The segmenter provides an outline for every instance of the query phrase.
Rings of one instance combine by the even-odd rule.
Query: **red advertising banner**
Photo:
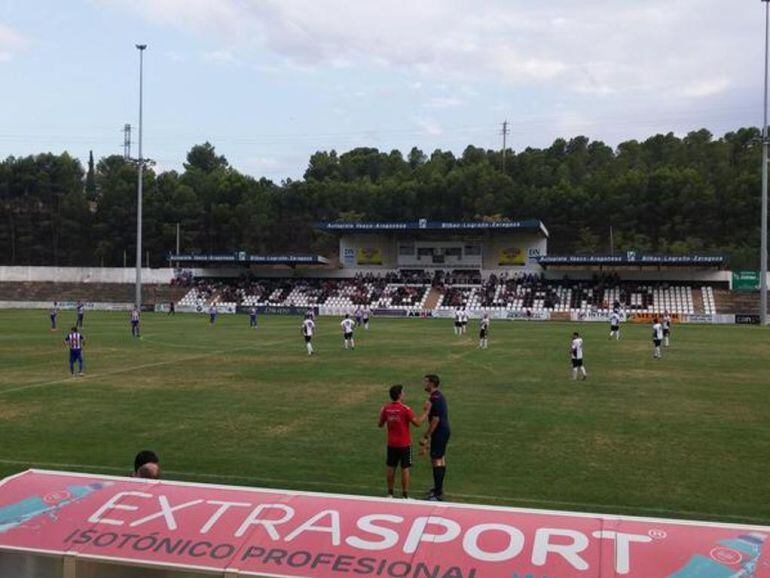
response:
[[[44,552],[173,568],[239,571],[242,575],[319,578],[341,577],[428,578],[618,578],[770,578],[770,527],[747,526],[585,514],[243,488],[30,470],[3,481],[0,486],[0,551]]]

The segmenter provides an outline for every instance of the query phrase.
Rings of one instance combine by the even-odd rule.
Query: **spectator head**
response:
[[[160,479],[160,466],[156,463],[148,462],[139,468],[136,472],[135,477],[139,478],[148,479]]]
[[[400,401],[403,397],[403,385],[394,385],[390,387],[389,392],[390,399],[395,402],[396,401]]]
[[[156,453],[151,450],[141,450],[136,456],[134,462],[134,477],[144,477],[139,475],[140,469],[149,464],[154,464],[155,468],[159,471],[159,459]]]

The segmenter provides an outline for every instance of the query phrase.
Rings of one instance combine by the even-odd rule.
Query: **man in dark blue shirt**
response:
[[[428,428],[420,441],[420,453],[424,454],[430,440],[430,454],[433,470],[434,486],[429,492],[428,499],[432,501],[443,501],[443,483],[446,471],[446,447],[450,437],[450,427],[448,417],[448,411],[446,399],[439,390],[440,380],[438,376],[433,374],[429,374],[424,377],[424,389],[429,395],[430,408],[428,416],[429,422]]]

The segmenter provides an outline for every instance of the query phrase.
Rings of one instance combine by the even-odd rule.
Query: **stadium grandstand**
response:
[[[177,303],[180,311],[201,311],[213,304],[228,311],[237,311],[239,307],[317,309],[322,313],[344,313],[363,306],[381,314],[450,316],[455,309],[464,308],[474,315],[488,313],[498,317],[562,317],[606,314],[614,308],[637,314],[715,315],[721,312],[718,303],[728,310],[730,277],[724,256],[684,255],[649,255],[632,252],[609,256],[547,255],[548,229],[539,220],[524,221],[444,223],[422,220],[402,223],[319,223],[318,231],[338,235],[339,254],[328,258],[310,255],[258,256],[241,252],[224,255],[183,254],[168,256],[176,270],[175,285],[190,287]]]

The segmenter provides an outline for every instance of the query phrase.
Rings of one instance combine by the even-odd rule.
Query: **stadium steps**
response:
[[[759,314],[759,292],[733,292],[721,289],[715,289],[714,294],[716,309],[719,313],[732,314]]]
[[[423,309],[428,310],[434,310],[438,305],[442,297],[442,293],[435,287],[431,287],[429,292],[424,302]]]
[[[693,310],[695,314],[704,314],[706,313],[702,294],[700,290],[691,290],[692,298]]]
[[[134,285],[128,284],[29,282],[5,282],[0,284],[0,301],[69,301],[131,303],[134,298]],[[150,304],[168,302],[172,300],[177,300],[187,292],[186,288],[167,285],[143,285],[143,303]]]

